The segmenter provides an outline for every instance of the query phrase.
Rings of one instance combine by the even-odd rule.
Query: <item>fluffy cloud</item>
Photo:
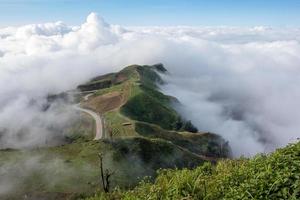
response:
[[[167,77],[169,84],[163,88],[169,93],[177,96],[185,106],[182,111],[189,117],[192,117],[193,121],[200,129],[219,133],[229,140],[236,153],[247,155],[251,155],[258,152],[269,151],[276,147],[284,145],[296,139],[299,135],[299,112],[297,111],[299,94],[297,88],[299,77],[298,69],[299,57],[294,54],[299,50],[299,44],[296,42],[271,42],[273,43],[261,44],[257,43],[232,46],[214,46],[213,52],[206,51],[207,47],[203,50],[203,54],[208,57],[193,61],[195,65],[188,65],[183,68],[173,68],[173,77]],[[190,58],[195,57],[194,52],[191,52]],[[174,66],[179,63],[170,63]],[[184,62],[178,65],[184,66]]]
[[[45,137],[55,133],[47,131],[47,123],[56,124],[54,119],[61,117],[67,120],[68,116],[63,116],[55,108],[46,115],[37,108],[27,107],[33,99],[41,101],[50,93],[56,93],[70,89],[96,75],[118,70],[123,66],[134,63],[141,64],[164,63],[172,75],[164,77],[168,83],[162,89],[166,92],[179,98],[183,105],[179,110],[196,124],[200,130],[215,132],[229,140],[236,155],[247,155],[270,150],[294,140],[299,136],[300,113],[297,109],[300,98],[300,92],[297,88],[300,83],[299,79],[300,49],[300,29],[282,29],[267,27],[251,27],[247,28],[233,27],[132,27],[122,28],[121,26],[108,24],[96,14],[92,13],[82,25],[72,27],[66,25],[62,22],[11,27],[0,29],[0,128],[7,130],[11,137],[25,127],[32,127],[28,132],[21,146],[32,145],[38,143],[43,139],[35,140],[33,138]],[[31,123],[39,118],[39,124]],[[11,139],[10,144],[15,142]],[[24,123],[13,123],[19,121]],[[45,133],[41,135],[36,132]]]

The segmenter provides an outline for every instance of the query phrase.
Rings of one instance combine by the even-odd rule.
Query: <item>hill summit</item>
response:
[[[14,187],[0,194],[0,199],[21,199],[25,196],[29,199],[75,199],[87,197],[93,195],[102,188],[101,179],[101,170],[99,166],[99,154],[101,157],[103,172],[112,173],[110,177],[110,191],[114,188],[131,188],[135,186],[146,177],[155,178],[157,170],[162,169],[187,168],[192,169],[206,162],[215,163],[220,159],[230,156],[230,149],[227,142],[216,134],[201,132],[187,119],[183,118],[174,108],[174,104],[180,104],[176,98],[163,94],[158,87],[164,83],[161,75],[168,73],[166,68],[161,64],[151,66],[131,65],[118,72],[96,76],[89,81],[80,85],[76,89],[57,95],[52,95],[48,97],[49,104],[64,100],[73,99],[76,121],[72,121],[64,130],[57,129],[64,138],[64,143],[56,146],[46,145],[42,147],[22,150],[0,150],[0,163],[8,162],[10,167],[6,169],[5,180],[14,180]],[[15,179],[15,173],[20,174],[19,178]],[[68,98],[71,94],[74,98]]]
[[[95,111],[103,115],[106,123],[106,138],[115,139],[128,136],[135,137],[139,137],[145,139],[153,138],[168,141],[192,153],[215,158],[222,157],[228,157],[229,153],[229,148],[227,144],[221,137],[214,134],[199,132],[197,128],[189,120],[182,118],[178,112],[173,108],[175,104],[180,104],[176,98],[163,94],[159,89],[159,85],[164,84],[160,74],[168,72],[162,64],[157,64],[150,66],[146,65],[142,66],[138,65],[131,65],[116,73],[112,73],[96,77],[87,83],[77,86],[82,92],[94,91],[88,100],[82,102],[82,106]]]

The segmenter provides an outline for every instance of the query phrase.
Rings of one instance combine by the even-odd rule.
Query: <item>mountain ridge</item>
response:
[[[159,74],[168,72],[162,64],[151,66],[133,65],[126,67],[119,72],[98,76],[85,83],[78,86],[77,91],[73,91],[62,94],[49,96],[50,104],[69,95],[75,96],[74,104],[80,103],[81,107],[92,110],[102,116],[104,121],[105,137],[94,141],[95,122],[89,115],[80,111],[77,112],[78,120],[63,134],[67,143],[57,146],[47,146],[23,150],[0,151],[0,160],[10,163],[16,167],[7,174],[13,177],[16,170],[30,159],[35,158],[35,163],[33,167],[25,168],[17,173],[24,174],[16,182],[14,191],[1,196],[1,199],[19,199],[25,195],[29,198],[60,199],[76,199],[90,196],[101,189],[99,182],[100,176],[98,153],[102,153],[104,168],[116,172],[111,178],[111,189],[115,187],[124,188],[131,188],[135,186],[145,177],[150,176],[153,180],[157,170],[163,168],[188,168],[192,169],[207,161],[215,163],[219,159],[230,156],[230,149],[227,142],[219,136],[211,133],[199,133],[190,121],[183,119],[171,105],[178,102],[174,98],[163,94],[159,89],[159,85],[164,83]],[[48,176],[52,176],[51,184],[46,181]]]

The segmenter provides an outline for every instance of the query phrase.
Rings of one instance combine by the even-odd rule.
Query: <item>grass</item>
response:
[[[158,100],[157,99],[150,96],[144,92],[140,94],[139,94],[134,97],[133,97],[123,106],[121,110],[122,114],[123,114],[131,118],[131,119],[156,124],[166,129],[173,129],[177,121],[178,117],[174,111],[170,109],[165,106]]]
[[[124,82],[114,85],[110,87],[98,90],[95,94],[97,96],[117,91],[122,94],[124,103],[120,109],[118,108],[105,114],[106,121],[115,136],[128,136],[137,135],[132,128],[129,129],[119,125],[128,121],[127,117],[131,119],[131,120],[140,121],[157,124],[163,128],[173,130],[180,117],[171,106],[171,98],[158,91],[156,83],[162,83],[160,76],[150,67],[133,65],[125,68],[119,72],[114,74],[113,77],[121,76],[125,76],[126,78]],[[108,77],[112,78],[112,74]],[[104,80],[108,80],[106,76]]]
[[[124,84],[118,84],[120,85],[115,85],[108,88],[103,89],[99,90],[94,93],[95,96],[98,96],[113,92],[117,91],[118,92],[123,92],[124,88]]]
[[[105,168],[116,171],[112,179],[112,188],[117,186],[123,189],[130,189],[146,176],[152,176],[151,181],[155,177],[156,171],[161,168],[193,168],[203,163],[205,159],[195,154],[212,155],[217,155],[218,146],[217,137],[210,134],[206,135],[196,135],[191,133],[174,131],[178,129],[178,122],[182,122],[179,115],[171,106],[173,99],[160,92],[156,83],[162,83],[161,77],[152,69],[164,71],[163,66],[140,66],[134,65],[125,68],[119,72],[97,77],[86,84],[82,85],[82,89],[98,89],[94,96],[99,96],[118,91],[122,97],[122,104],[104,113],[105,123],[109,138],[98,141],[93,141],[95,129],[95,123],[90,116],[82,114],[79,121],[67,131],[66,138],[69,143],[61,146],[40,148],[22,151],[10,150],[0,151],[0,175],[4,175],[4,170],[8,174],[8,178],[15,177],[18,173],[14,192],[7,196],[0,196],[1,199],[19,199],[24,197],[36,199],[44,198],[49,199],[77,199],[92,195],[100,189],[100,179],[98,157],[98,153],[103,153]],[[14,167],[6,170],[5,162]]]
[[[112,118],[109,113],[106,117],[109,124],[114,124],[114,121],[121,120],[119,116],[123,115],[133,120],[151,123],[161,126],[163,128],[171,130],[175,129],[179,123],[180,117],[175,110],[171,107],[172,99],[162,93],[158,90],[157,83],[164,83],[160,77],[153,69],[161,69],[161,66],[143,66],[133,65],[125,68],[117,73],[111,74],[108,76],[102,76],[105,81],[117,82],[118,83],[106,88],[101,88],[94,94],[97,96],[113,92],[119,92],[122,94],[124,105],[122,105],[120,109],[117,106],[116,110],[120,115],[115,114]],[[115,134],[121,136],[131,136],[126,130],[118,132],[124,132],[124,134]],[[97,78],[87,85],[100,82],[102,79]],[[123,82],[114,81],[119,77],[122,77]],[[111,127],[117,130],[122,128],[119,126],[117,127]],[[113,121],[109,122],[111,118]]]
[[[138,137],[133,137],[129,138],[118,139],[110,140],[106,140],[107,143],[111,144],[113,151],[111,155],[112,160],[116,164],[113,164],[115,170],[119,172],[115,178],[114,176],[116,182],[118,182],[118,186],[127,188],[136,185],[138,181],[142,179],[146,176],[154,176],[156,171],[161,168],[172,168],[176,165],[178,168],[187,167],[194,167],[198,165],[204,161],[199,159],[199,158],[188,152],[183,151],[179,148],[171,143],[167,141],[159,139],[150,139]]]
[[[90,196],[95,192],[100,190],[101,185],[99,184],[100,178],[98,157],[98,153],[103,153],[105,157],[104,167],[116,172],[112,180],[113,187],[118,186],[122,188],[127,188],[135,185],[145,176],[150,176],[155,175],[156,170],[162,167],[182,166],[191,165],[195,166],[201,163],[199,159],[188,153],[182,151],[175,146],[163,140],[136,138],[129,138],[125,139],[121,139],[85,142],[79,141],[66,145],[49,148],[41,148],[32,150],[20,151],[0,151],[0,163],[9,163],[10,169],[7,169],[5,177],[11,178],[18,174],[20,175],[16,178],[16,185],[14,185],[14,192],[6,196],[0,196],[3,199],[19,199],[26,194],[29,198],[38,195],[45,195],[52,198],[59,199],[65,199],[66,196],[72,199],[76,199],[79,197]]]
[[[154,176],[157,169],[164,167],[171,168],[175,166],[180,168],[189,166],[194,167],[204,162],[192,154],[181,149],[166,140],[158,139],[134,137],[120,139],[116,138],[111,140],[89,141],[79,139],[74,141],[70,144],[48,148],[41,148],[22,151],[12,150],[0,151],[0,163],[7,163],[10,168],[4,172],[13,178],[17,174],[21,174],[17,178],[14,192],[7,196],[0,196],[3,199],[19,199],[26,194],[28,198],[42,198],[46,197],[50,199],[72,199],[83,198],[91,195],[100,190],[99,178],[100,178],[99,170],[98,153],[103,153],[105,158],[104,164],[105,168],[116,171],[113,177],[112,182],[113,187],[129,188],[134,186],[146,176]]]
[[[85,114],[81,114],[78,122],[71,129],[67,130],[66,139],[68,143],[60,146],[38,148],[22,150],[0,150],[0,186],[6,185],[10,185],[15,189],[4,195],[0,192],[0,199],[22,199],[26,194],[28,198],[44,198],[65,199],[67,196],[75,199],[83,194],[87,195],[92,194],[99,188],[99,176],[97,154],[101,151],[105,151],[109,149],[104,143],[92,141],[94,137],[94,122],[91,117]]]
[[[107,88],[111,86],[112,84],[110,80],[98,80],[100,81],[90,82],[88,83],[83,85],[79,85],[78,88],[79,89],[82,91],[88,91],[100,89]]]
[[[207,163],[192,170],[186,169],[181,170],[175,169],[166,169],[158,171],[158,176],[154,182],[147,180],[140,182],[139,186],[132,190],[128,190],[124,191],[118,190],[110,194],[100,194],[86,200],[114,199],[135,200],[151,200],[162,199],[215,200],[219,199],[230,200],[245,200],[249,199],[264,200],[269,199],[296,200],[300,198],[300,141],[299,143],[288,145],[287,147],[280,149],[269,155],[260,154],[250,159],[242,158],[234,160],[224,160],[215,165]]]
[[[173,97],[167,96],[160,92],[157,84],[162,84],[163,82],[161,78],[157,72],[153,70],[157,68],[161,70],[161,66],[135,66],[135,71],[139,74],[139,79],[134,81],[135,84],[130,85],[130,86],[127,90],[131,90],[131,94],[128,99],[126,103],[121,107],[120,112],[124,115],[134,120],[139,121],[155,124],[165,129],[170,130],[187,130],[197,132],[197,129],[190,123],[185,122],[175,110],[171,106],[175,101]],[[132,70],[133,67],[129,68]]]
[[[109,136],[114,138],[118,137],[123,137],[134,136],[138,136],[136,132],[134,127],[135,123],[131,120],[127,118],[122,115],[117,111],[112,111],[105,113],[104,117],[106,122],[106,128],[108,132],[110,132]]]
[[[1,162],[6,163],[11,168],[6,170],[2,177],[12,180],[17,175],[18,175],[17,179],[13,182],[14,191],[6,196],[0,196],[3,199],[18,199],[26,194],[28,196],[34,196],[37,192],[39,193],[57,195],[61,197],[66,195],[71,196],[79,196],[82,194],[91,194],[99,188],[99,173],[97,159],[97,153],[106,149],[103,144],[91,141],[92,142],[78,142],[62,146],[49,148],[43,148],[31,150],[6,152],[0,151]],[[1,166],[2,170],[5,166]]]
[[[135,78],[132,83],[134,83],[129,85],[129,89],[130,93],[128,97],[128,101],[123,105],[120,111],[124,115],[134,120],[142,121],[156,124],[164,128],[168,129],[172,129],[178,118],[178,114],[170,107],[170,98],[158,91],[156,84],[158,82],[162,82],[160,76],[149,67],[133,66],[128,69],[132,70],[134,68],[139,77],[137,80],[135,75]]]
[[[80,117],[78,121],[71,127],[66,131],[66,136],[65,134],[66,139],[70,142],[79,141],[87,141],[92,140],[95,136],[95,122],[91,116],[87,114],[83,113],[80,113],[79,115]]]
[[[181,132],[172,131],[168,131],[161,128],[152,124],[147,123],[137,122],[135,126],[138,133],[143,136],[151,138],[160,138],[171,142],[179,146],[197,154],[206,156],[210,157],[225,157],[229,155],[229,147],[227,143],[219,136],[214,134],[204,133],[193,134],[186,132],[181,133]],[[222,147],[222,149],[219,148]]]

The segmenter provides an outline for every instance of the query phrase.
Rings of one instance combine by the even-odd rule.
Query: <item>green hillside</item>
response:
[[[95,125],[92,117],[78,111],[78,120],[64,132],[65,140],[63,145],[20,150],[14,149],[0,150],[0,163],[0,167],[6,170],[0,173],[3,179],[12,180],[12,191],[0,195],[0,199],[7,199],[11,200],[24,198],[31,199],[75,199],[88,197],[101,191],[99,161],[98,153],[103,155],[104,169],[115,172],[111,178],[111,189],[116,188],[129,189],[134,187],[147,176],[150,180],[154,180],[157,170],[163,168],[173,169],[194,168],[201,165],[206,161],[214,163],[219,159],[230,156],[230,150],[228,144],[218,135],[199,132],[188,119],[183,118],[171,107],[175,103],[179,103],[176,98],[165,95],[159,90],[159,84],[165,84],[158,73],[167,73],[162,64],[151,66],[143,66],[135,65],[129,66],[118,72],[96,77],[77,87],[83,94],[76,94],[74,99],[83,107],[100,113],[104,120],[105,137],[98,141],[94,141]],[[55,102],[63,94],[51,96],[51,102]],[[86,94],[90,94],[89,98],[85,99]]]
[[[277,200],[279,199],[294,200],[300,199],[300,142],[290,145],[282,149],[278,149],[273,153],[269,155],[258,155],[250,159],[243,158],[234,160],[227,160],[219,161],[217,165],[213,165],[208,163],[191,170],[186,169],[180,170],[160,170],[154,184],[150,181],[143,181],[135,189],[122,192],[116,191],[110,194],[101,194],[87,200],[114,199],[139,200],[174,199],[217,200],[221,199],[236,200],[256,199],[257,200]]]

